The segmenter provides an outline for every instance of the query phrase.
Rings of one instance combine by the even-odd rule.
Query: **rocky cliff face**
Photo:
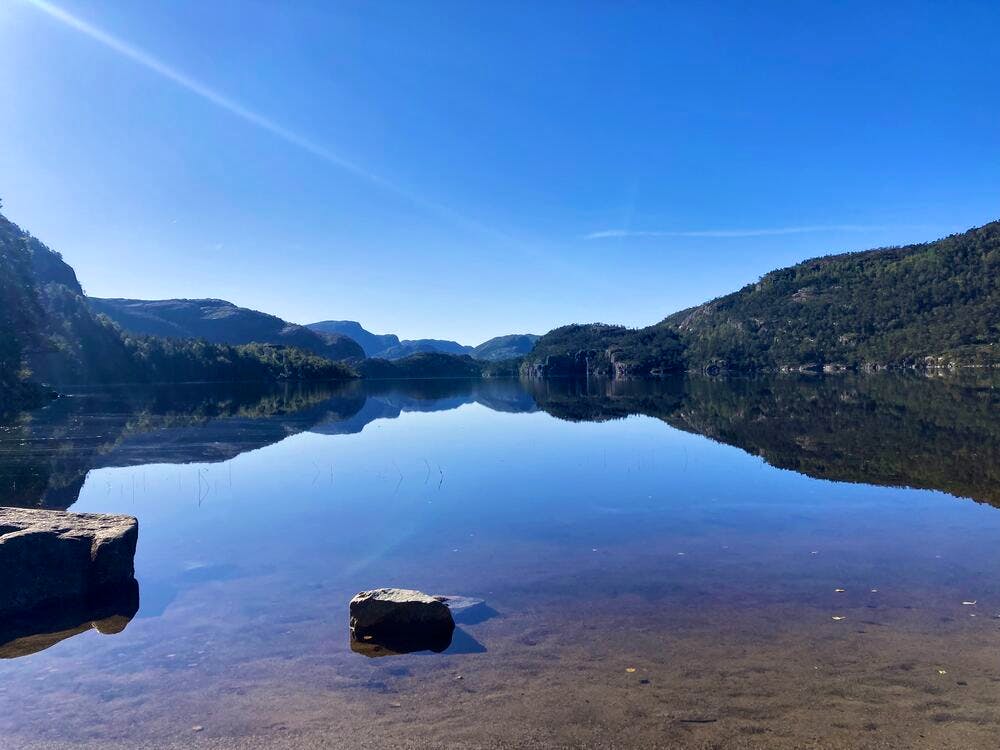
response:
[[[552,377],[574,377],[601,376],[609,374],[609,362],[605,353],[594,349],[582,349],[574,352],[562,354],[550,354],[541,359],[526,361],[521,368],[521,374],[527,377],[537,378]]]

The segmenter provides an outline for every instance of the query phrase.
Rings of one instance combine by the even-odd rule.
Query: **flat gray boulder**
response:
[[[134,561],[138,532],[138,522],[133,516],[85,514],[18,508],[0,508],[0,616],[10,617],[44,607],[60,606],[66,602],[97,600],[132,583],[134,578]]]

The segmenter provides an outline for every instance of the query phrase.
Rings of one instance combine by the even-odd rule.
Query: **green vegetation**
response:
[[[385,379],[502,376],[506,375],[638,377],[683,371],[756,371],[901,367],[1000,366],[1000,221],[927,244],[818,258],[773,273],[735,293],[675,314],[643,330],[603,324],[563,326],[538,339],[529,335],[498,337],[474,350],[489,363],[461,354],[470,349],[451,342],[430,340],[399,342],[385,358],[362,360],[357,368],[364,377]],[[217,300],[87,300],[72,268],[57,254],[0,215],[0,412],[39,402],[45,393],[35,384],[343,379],[357,376],[349,366],[331,361],[345,357],[358,362],[364,353],[359,344],[332,329],[313,330]]]
[[[539,339],[531,353],[524,358],[521,368],[522,374],[533,377],[556,376],[560,377],[593,375],[618,377],[656,375],[682,370],[685,364],[682,345],[677,332],[665,327],[652,327],[638,330],[603,324],[565,326],[554,330]]]
[[[370,379],[444,378],[477,378],[482,376],[482,366],[470,357],[445,354],[437,352],[426,352],[391,361],[377,358],[363,360],[358,367],[362,377]]]
[[[514,334],[495,337],[475,347],[471,353],[476,360],[493,361],[500,361],[518,358],[530,353],[540,336],[532,334]]]
[[[29,245],[32,239],[0,215],[0,413],[5,413],[25,407],[37,405],[43,397],[43,391],[29,380],[31,373],[26,362],[28,353],[40,344],[42,312],[32,269]]]
[[[757,283],[709,303],[671,315],[661,325],[678,330],[686,347],[686,356],[690,369],[755,370],[834,366],[865,368],[889,366],[1000,365],[1000,221],[979,228],[926,244],[819,258],[767,274]]]
[[[658,374],[679,370],[743,372],[812,369],[875,369],[890,367],[1000,366],[1000,221],[931,243],[818,258],[765,275],[760,281],[730,295],[672,315],[659,324],[638,330],[600,324],[564,326],[544,335],[525,358],[521,373],[531,376],[609,375],[615,377]]]
[[[301,381],[341,380],[357,377],[356,373],[346,364],[329,360],[298,348],[257,343],[234,346],[223,344],[212,344],[199,340],[180,340],[151,337],[126,337],[124,343],[146,382],[160,382],[224,381],[228,382],[282,380]]]
[[[254,343],[234,346],[197,340],[168,339],[126,335],[109,317],[93,313],[72,268],[59,255],[0,215],[0,408],[4,412],[37,405],[44,394],[37,381],[53,385],[201,381],[338,380],[357,376],[349,366],[294,347]],[[319,334],[301,329],[314,338]]]

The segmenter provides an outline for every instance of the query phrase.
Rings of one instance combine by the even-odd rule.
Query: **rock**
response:
[[[450,609],[443,601],[418,591],[401,589],[384,588],[359,593],[350,602],[351,649],[369,656],[378,656],[423,650],[442,651],[450,645],[455,625]]]
[[[138,533],[137,519],[127,516],[86,514],[14,508],[0,508],[0,569],[3,573],[4,584],[0,586],[0,617],[18,616],[39,608],[62,606],[68,602],[93,602],[118,594],[122,588],[134,583],[134,557]]]
[[[448,606],[439,599],[415,590],[384,588],[359,593],[350,601],[350,625],[353,632],[359,636],[423,629],[454,629],[454,621]]]

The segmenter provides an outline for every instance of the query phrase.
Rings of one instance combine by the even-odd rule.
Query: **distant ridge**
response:
[[[416,354],[437,353],[460,355],[472,355],[473,348],[453,341],[433,339],[401,340],[394,334],[375,334],[365,329],[357,321],[341,320],[330,320],[309,324],[305,327],[317,332],[339,334],[349,336],[361,345],[367,357],[389,360],[399,360]]]
[[[373,357],[386,350],[401,343],[399,339],[395,334],[377,335],[363,328],[359,322],[347,320],[329,320],[309,324],[305,327],[320,333],[344,335],[352,339],[362,347],[366,356]]]
[[[472,355],[473,347],[462,345],[455,341],[434,339],[419,339],[417,340],[401,340],[398,344],[376,354],[380,358],[390,360],[398,360],[418,354],[447,354],[461,356]]]
[[[493,338],[475,347],[472,352],[472,356],[476,359],[490,361],[497,361],[521,357],[531,352],[537,341],[542,337],[534,334],[512,334]]]
[[[515,334],[495,337],[475,347],[467,346],[451,340],[430,339],[400,340],[396,334],[374,334],[364,328],[357,321],[341,320],[330,320],[307,324],[308,329],[323,333],[337,333],[348,336],[360,344],[368,357],[390,360],[398,360],[418,354],[439,353],[461,356],[469,355],[478,360],[495,361],[519,357],[529,352],[540,337],[533,334]]]
[[[216,299],[179,299],[153,300],[88,298],[90,305],[97,312],[105,314],[125,330],[135,334],[186,339],[201,339],[214,343],[237,344],[260,343],[294,346],[332,360],[362,359],[365,355],[363,348],[352,338],[338,333],[321,333],[303,326],[290,323],[275,316],[239,306],[227,301]]]

